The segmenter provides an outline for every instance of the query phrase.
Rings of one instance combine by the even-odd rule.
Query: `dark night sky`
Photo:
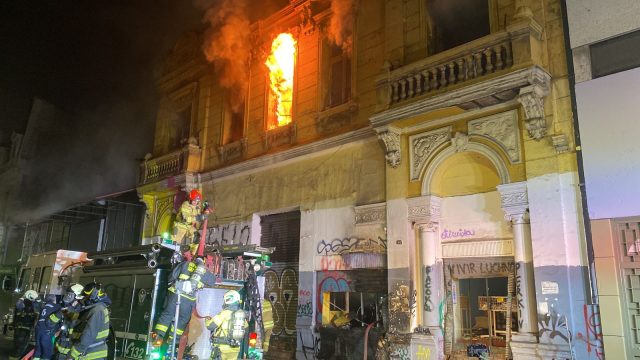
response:
[[[0,1],[0,144],[6,143],[12,130],[24,132],[33,97],[37,96],[59,107],[73,119],[62,137],[53,142],[46,162],[38,166],[38,175],[31,174],[32,189],[44,194],[24,196],[30,209],[46,207],[52,209],[91,199],[97,195],[134,188],[138,160],[151,150],[158,97],[155,82],[158,66],[176,41],[186,31],[202,28],[202,11],[195,8],[190,1],[176,0],[76,1],[57,0],[53,1]],[[32,182],[36,176],[41,180]]]

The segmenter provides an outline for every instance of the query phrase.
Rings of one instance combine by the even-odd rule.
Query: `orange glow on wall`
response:
[[[265,63],[269,70],[270,89],[269,106],[269,110],[267,126],[269,130],[292,123],[292,106],[296,42],[291,33],[281,33],[273,40],[270,54]]]

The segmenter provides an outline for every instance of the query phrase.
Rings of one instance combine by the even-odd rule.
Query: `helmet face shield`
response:
[[[25,292],[24,297],[26,299],[31,301],[35,301],[39,296],[37,292],[33,290],[29,290]]]
[[[241,300],[239,292],[234,290],[229,290],[231,291],[228,291],[224,294],[223,301],[225,305],[231,305],[238,304],[242,301]]]

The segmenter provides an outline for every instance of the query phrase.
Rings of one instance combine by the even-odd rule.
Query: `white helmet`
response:
[[[237,304],[241,302],[240,293],[234,290],[229,290],[231,291],[228,291],[224,294],[223,301],[225,305],[230,305]]]
[[[24,293],[24,298],[31,301],[35,301],[39,296],[37,292],[33,290],[29,290]]]
[[[76,283],[70,287],[71,293],[72,291],[75,295],[76,300],[77,299],[81,299],[84,297],[83,294],[84,286],[80,284]]]

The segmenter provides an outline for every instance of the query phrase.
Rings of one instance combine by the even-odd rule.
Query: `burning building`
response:
[[[267,357],[338,358],[365,353],[383,358],[466,358],[469,344],[488,348],[494,356],[524,358],[587,358],[598,338],[583,312],[595,308],[584,299],[589,286],[580,204],[560,0],[469,1],[412,0],[330,1],[292,0],[275,12],[252,18],[242,1],[223,1],[207,11],[208,32],[187,34],[168,56],[159,85],[163,100],[158,111],[154,150],[141,165],[138,192],[148,207],[144,231],[147,242],[168,230],[184,192],[198,187],[215,207],[207,242],[223,244],[257,244],[276,248],[266,280],[264,297],[272,303],[275,324]],[[587,334],[584,342],[570,341],[578,331]]]

